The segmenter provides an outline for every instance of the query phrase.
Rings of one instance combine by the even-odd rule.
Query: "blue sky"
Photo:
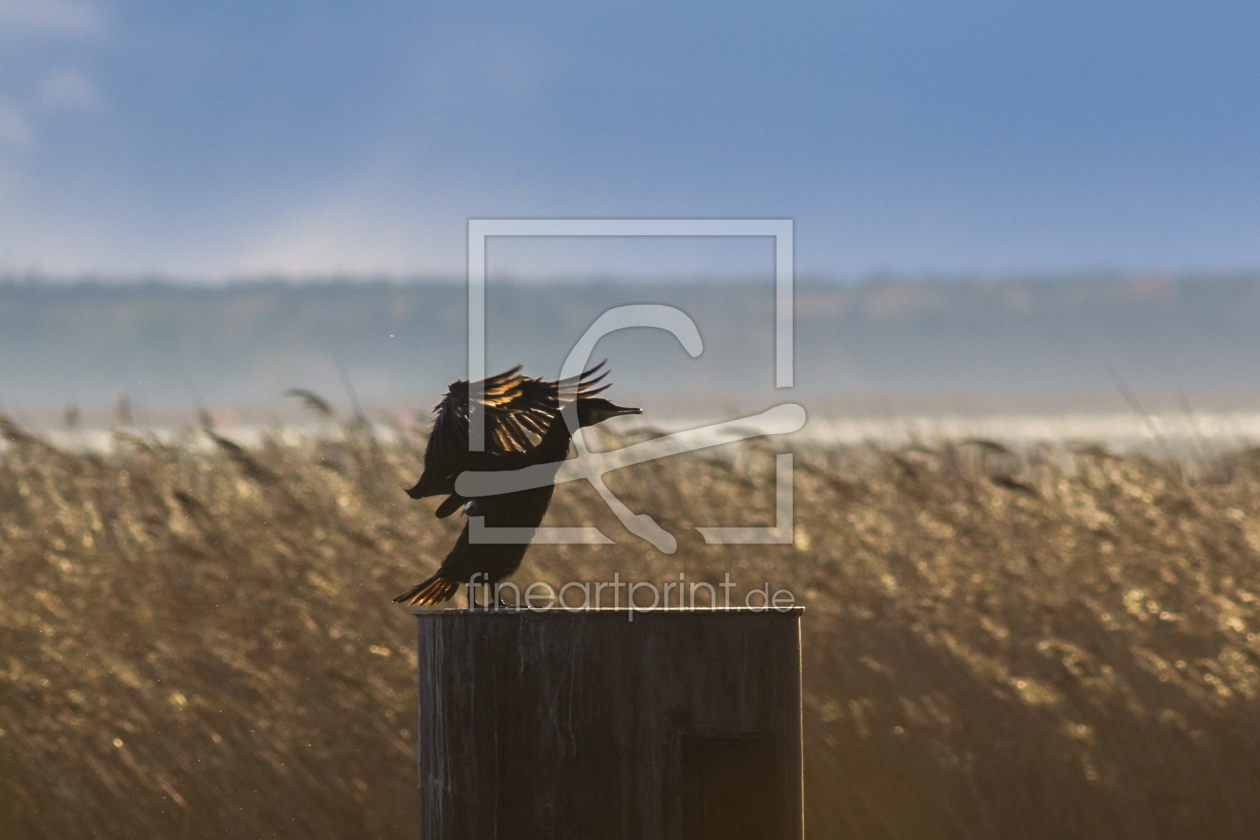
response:
[[[463,273],[466,219],[471,216],[742,216],[795,218],[799,271],[859,278],[875,272],[966,273],[1251,269],[1260,265],[1260,6],[1250,2],[1074,2],[875,0],[818,4],[544,2],[433,4],[389,2],[222,2],[198,4],[112,0],[0,0],[0,270],[217,277],[263,272]],[[500,269],[521,274],[638,271],[769,271],[769,249],[704,245],[644,255],[586,242],[587,247],[504,249]]]

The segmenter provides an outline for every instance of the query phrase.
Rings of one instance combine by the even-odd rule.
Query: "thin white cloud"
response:
[[[0,97],[0,142],[6,145],[20,147],[28,145],[32,141],[33,134],[30,124],[21,112],[14,106]]]
[[[41,34],[59,36],[89,37],[101,34],[105,26],[105,14],[97,3],[78,0],[0,0],[0,35],[27,34]]]
[[[221,253],[206,269],[219,274],[327,274],[344,272],[366,274],[406,274],[414,272],[444,273],[451,268],[462,271],[464,260],[464,220],[456,215],[441,221],[413,204],[403,206],[370,178],[331,189],[322,199],[277,210],[271,218],[260,220],[253,241],[243,242]]]
[[[37,98],[41,106],[48,110],[99,111],[105,107],[105,97],[97,85],[84,73],[72,67],[64,67],[53,71],[41,82],[37,90]]]
[[[318,207],[275,227],[258,242],[233,258],[229,256],[223,261],[228,273],[245,273],[320,274],[341,272],[402,274],[439,268],[430,251],[434,243],[426,236],[423,223],[377,208],[358,208],[358,212],[344,212],[339,208]]]

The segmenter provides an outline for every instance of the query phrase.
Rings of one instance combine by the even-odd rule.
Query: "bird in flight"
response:
[[[406,492],[414,499],[446,495],[434,514],[441,519],[462,508],[467,516],[482,516],[486,527],[532,529],[539,527],[555,489],[552,483],[508,493],[468,499],[455,492],[455,480],[463,471],[510,471],[546,464],[558,471],[568,454],[571,434],[563,412],[574,411],[578,428],[593,426],[615,416],[642,414],[641,409],[619,406],[597,395],[607,388],[602,363],[576,376],[552,382],[521,375],[519,366],[487,379],[476,389],[466,381],[453,382],[442,402],[438,403],[424,458],[424,470],[417,484]],[[413,606],[434,605],[451,599],[463,583],[494,584],[512,575],[520,566],[529,543],[472,543],[467,523],[456,543],[435,574],[393,600]],[[471,451],[469,443],[469,416],[474,410],[484,415],[485,451]],[[476,390],[484,396],[474,403],[470,395]],[[469,607],[475,603],[470,588]]]

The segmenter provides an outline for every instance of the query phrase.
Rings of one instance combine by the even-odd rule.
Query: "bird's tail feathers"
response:
[[[436,574],[426,580],[393,599],[394,603],[406,603],[411,606],[421,606],[434,605],[450,600],[457,592],[461,583],[447,579]]]

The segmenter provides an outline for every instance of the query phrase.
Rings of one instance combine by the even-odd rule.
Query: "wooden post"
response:
[[[801,840],[803,827],[799,608],[788,612],[739,610],[661,612],[593,611],[418,611],[419,765],[422,840],[499,838],[503,840],[709,840]]]

